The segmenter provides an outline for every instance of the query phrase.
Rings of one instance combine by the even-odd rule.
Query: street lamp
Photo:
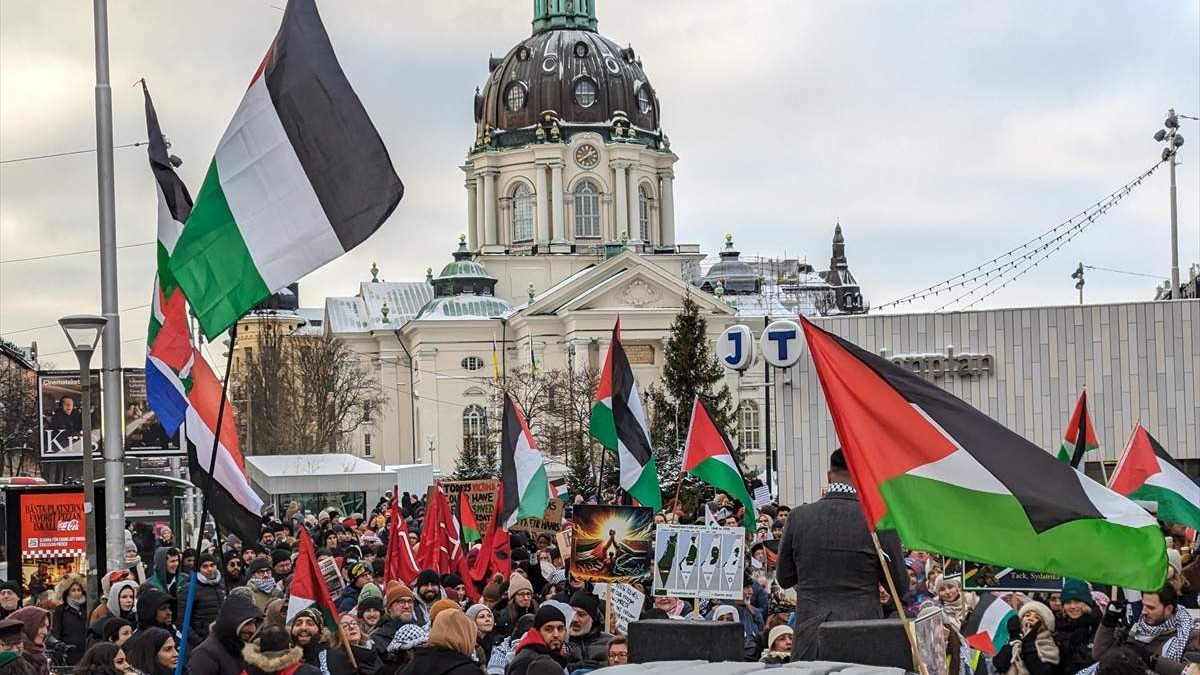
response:
[[[1180,283],[1178,253],[1177,196],[1176,179],[1177,154],[1179,149],[1184,143],[1184,137],[1178,133],[1180,117],[1173,108],[1168,111],[1166,119],[1163,124],[1164,128],[1157,131],[1153,137],[1155,141],[1165,143],[1161,155],[1162,161],[1168,161],[1170,169],[1170,207],[1171,229],[1171,270],[1170,274],[1171,290],[1171,299],[1180,299]]]
[[[86,543],[87,587],[87,614],[91,611],[97,599],[97,544],[95,520],[95,502],[92,439],[90,360],[108,322],[104,317],[88,315],[72,315],[61,318],[59,322],[78,360],[81,392],[81,442],[82,478],[84,486],[84,514]]]

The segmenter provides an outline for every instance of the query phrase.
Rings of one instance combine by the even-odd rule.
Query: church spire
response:
[[[597,31],[597,21],[595,13],[595,0],[534,0],[534,18],[532,22],[534,34],[554,29],[563,28]]]

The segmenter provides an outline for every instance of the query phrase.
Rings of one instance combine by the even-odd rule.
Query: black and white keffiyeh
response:
[[[844,494],[857,495],[857,491],[854,486],[846,483],[835,482],[829,484],[824,491],[824,495],[835,494]]]
[[[1130,630],[1127,639],[1143,644],[1148,644],[1164,634],[1174,630],[1174,635],[1163,644],[1159,657],[1178,662],[1182,661],[1185,648],[1195,625],[1195,618],[1186,610],[1178,607],[1179,611],[1170,619],[1158,625],[1149,625],[1141,618]],[[1099,664],[1094,664],[1080,671],[1078,675],[1095,675]]]

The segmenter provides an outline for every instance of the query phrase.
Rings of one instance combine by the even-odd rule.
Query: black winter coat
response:
[[[456,651],[439,647],[424,647],[414,651],[414,657],[411,662],[399,670],[399,675],[484,675],[484,670],[480,665],[468,657]]]
[[[74,647],[66,653],[67,665],[74,665],[78,663],[84,653],[87,640],[88,621],[83,608],[75,609],[65,601],[53,611],[52,622],[52,634],[59,640]]]
[[[244,667],[243,652],[243,644],[238,635],[239,626],[250,620],[262,619],[264,615],[248,597],[235,595],[229,597],[219,611],[211,632],[191,654],[187,664],[189,675],[226,675],[230,673],[240,673]]]
[[[220,609],[225,600],[225,593],[219,584],[208,584],[201,582],[197,576],[195,596],[188,635],[188,642],[190,647],[196,647],[208,637],[210,624],[215,620]],[[177,607],[186,607],[187,597],[191,580],[181,586],[177,600]]]
[[[1101,618],[1097,611],[1082,616],[1076,621],[1063,616],[1057,618],[1054,638],[1060,652],[1060,672],[1064,675],[1074,675],[1079,671],[1095,662],[1092,656],[1092,643]]]
[[[137,618],[136,629],[140,630],[149,627],[158,627],[166,629],[174,633],[174,627],[159,625],[156,621],[157,610],[165,604],[171,606],[173,621],[178,621],[177,603],[176,599],[152,586],[144,586],[138,597],[135,607]]]

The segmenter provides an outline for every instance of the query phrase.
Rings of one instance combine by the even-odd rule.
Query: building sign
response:
[[[990,354],[965,353],[955,354],[953,347],[947,347],[945,353],[888,355],[885,350],[881,355],[896,365],[920,376],[936,378],[943,377],[978,377],[990,374],[995,371],[995,357]]]
[[[46,372],[41,375],[38,380],[41,424],[40,429],[41,458],[46,459],[80,459],[82,455],[82,392],[78,372]],[[91,377],[91,397],[92,443],[94,454],[102,436],[100,379],[97,371]]]
[[[797,323],[787,320],[780,320],[772,323],[765,328],[760,337],[760,349],[765,360],[773,366],[780,368],[787,368],[796,364],[802,355],[803,349],[803,333],[801,328]]]
[[[654,349],[652,345],[644,344],[622,344],[630,365],[654,365]]]
[[[727,328],[717,340],[716,347],[717,355],[723,365],[728,369],[741,372],[752,366],[755,358],[755,346],[753,334],[748,326],[738,324]]]
[[[22,558],[52,558],[84,555],[86,551],[84,496],[81,490],[77,493],[29,493],[22,495],[20,503]]]
[[[167,454],[180,451],[178,437],[169,438],[147,401],[145,372],[141,369],[130,369],[123,372],[123,406],[125,450],[129,453],[141,453],[152,452],[157,455]]]

